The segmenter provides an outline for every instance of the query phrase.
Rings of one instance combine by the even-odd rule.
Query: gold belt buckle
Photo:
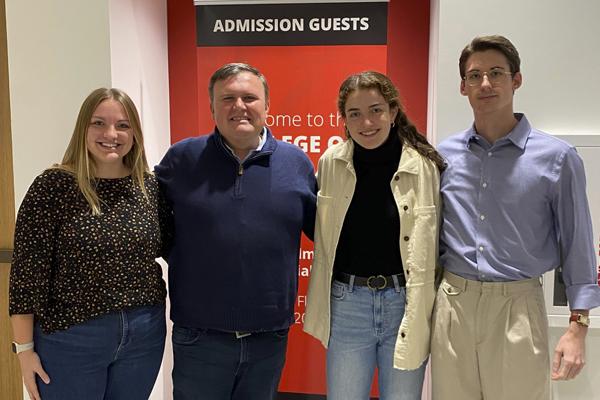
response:
[[[371,289],[379,290],[385,288],[387,285],[387,280],[385,276],[381,275],[376,275],[378,276],[370,276],[367,280],[367,287]],[[372,286],[371,284],[372,280],[377,279],[379,279],[380,277],[383,281],[383,285],[378,287]]]
[[[251,335],[253,333],[249,332],[235,331],[234,334],[235,332],[236,339],[240,339]]]

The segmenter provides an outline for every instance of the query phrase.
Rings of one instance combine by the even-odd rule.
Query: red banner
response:
[[[400,88],[408,113],[422,129],[426,118],[427,61],[428,47],[428,4],[401,8],[398,1],[393,8],[388,2],[284,4],[256,5],[194,5],[192,1],[169,0],[168,7],[171,138],[173,143],[187,137],[212,132],[214,125],[210,112],[207,88],[210,75],[222,65],[231,62],[243,62],[257,67],[267,78],[270,88],[270,106],[267,123],[276,138],[296,144],[306,152],[315,164],[329,146],[344,139],[342,124],[336,108],[337,92],[342,81],[350,74],[365,70],[375,70],[386,73],[393,58],[393,73],[400,74],[408,89],[404,91],[398,79],[391,75]],[[313,255],[312,243],[303,237],[299,259],[299,285],[294,324],[291,330],[286,364],[280,386],[280,399],[322,399],[325,392],[325,353],[320,343],[302,332],[307,287]],[[411,48],[411,53],[392,53]],[[396,19],[387,14],[396,11]],[[405,21],[405,28],[398,28]],[[388,22],[396,24],[390,28]],[[373,395],[378,393],[374,386]]]

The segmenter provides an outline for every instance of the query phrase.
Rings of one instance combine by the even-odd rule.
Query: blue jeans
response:
[[[267,400],[275,398],[285,360],[288,330],[256,333],[238,339],[234,333],[203,329],[188,328],[174,325],[172,338],[174,355],[173,382],[174,400],[245,400],[254,399]]]
[[[37,386],[43,400],[147,400],[153,388],[162,360],[165,342],[166,328],[164,304],[159,306],[137,307],[101,316],[63,330],[48,334],[43,334],[37,324],[34,330],[35,349],[39,356],[43,367],[52,381],[47,385],[37,378]]]
[[[342,283],[334,280],[332,284],[331,297],[331,329],[327,353],[327,400],[368,400],[376,366],[378,370],[378,381],[381,400],[420,400],[426,363],[415,370],[405,371],[393,368],[394,349],[399,327],[403,317],[405,306],[405,287],[399,287],[377,290],[366,287]]]

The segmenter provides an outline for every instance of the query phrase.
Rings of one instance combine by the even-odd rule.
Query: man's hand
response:
[[[29,350],[18,354],[24,383],[31,400],[41,400],[41,398],[36,383],[36,374],[40,376],[41,380],[46,384],[50,384],[50,378],[42,367],[40,359],[37,353],[33,350]]]
[[[551,376],[553,380],[569,380],[575,378],[583,368],[585,364],[585,339],[588,328],[575,322],[570,322],[570,326],[564,335],[560,339],[555,349],[552,365],[552,374]]]

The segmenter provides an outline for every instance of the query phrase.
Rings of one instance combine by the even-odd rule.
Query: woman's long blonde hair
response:
[[[80,190],[91,208],[92,215],[101,215],[100,200],[95,189],[95,164],[87,148],[87,133],[93,113],[102,101],[110,99],[117,101],[122,105],[128,117],[133,135],[133,144],[131,149],[123,158],[124,165],[131,171],[132,181],[134,185],[139,187],[147,199],[147,193],[144,181],[144,175],[149,172],[149,169],[145,153],[140,120],[136,107],[130,97],[121,90],[113,88],[100,88],[93,91],[83,102],[78,115],[73,133],[61,163],[52,167],[67,171],[75,175]]]

